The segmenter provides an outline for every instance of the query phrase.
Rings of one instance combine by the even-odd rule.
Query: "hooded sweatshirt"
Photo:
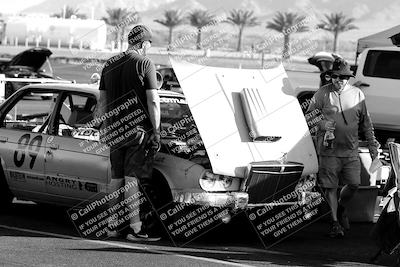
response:
[[[318,109],[319,113],[323,115],[318,124],[316,149],[320,156],[349,157],[354,157],[358,156],[358,149],[359,131],[363,133],[368,143],[369,150],[378,149],[379,144],[376,140],[373,127],[370,116],[367,110],[364,93],[359,88],[346,84],[342,91],[337,91],[333,84],[327,84],[319,89],[315,94],[309,106],[307,113]],[[324,132],[323,127],[327,120],[336,122],[334,134],[335,136],[333,148],[328,148],[323,145]]]

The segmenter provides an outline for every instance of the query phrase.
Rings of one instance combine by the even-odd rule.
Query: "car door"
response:
[[[92,119],[96,101],[95,96],[68,92],[63,94],[59,102],[53,122],[55,132],[50,141],[46,142],[46,161],[45,165],[46,179],[46,189],[49,194],[57,195],[60,202],[69,205],[75,205],[82,201],[98,197],[104,194],[110,171],[109,154],[109,149],[98,141],[98,131],[86,125]]]
[[[400,102],[400,91],[399,87],[400,83],[400,50],[377,50],[372,49],[365,52],[362,56],[360,62],[364,62],[364,66],[360,65],[360,68],[357,74],[356,80],[361,82],[361,87],[366,97],[366,103],[372,119],[375,126],[379,128],[392,128],[400,129],[400,113],[396,111]]]
[[[32,92],[43,92],[33,89],[28,89],[21,92],[5,103],[2,110],[0,133],[0,153],[5,174],[10,188],[13,192],[15,196],[38,201],[48,201],[45,188],[45,176],[44,172],[45,164],[45,156],[46,142],[49,137],[47,133],[47,125],[50,120],[58,94],[53,92],[51,99],[44,101],[39,98],[33,98],[29,97]]]

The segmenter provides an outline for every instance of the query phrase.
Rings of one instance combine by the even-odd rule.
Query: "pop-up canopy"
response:
[[[365,49],[372,47],[385,46],[393,46],[393,44],[390,38],[391,37],[396,34],[400,33],[400,25],[399,25],[397,26],[396,26],[378,33],[361,38],[358,40],[357,49],[357,56]]]

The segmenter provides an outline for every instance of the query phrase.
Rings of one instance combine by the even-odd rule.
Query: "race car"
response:
[[[155,156],[153,179],[157,185],[155,194],[163,204],[173,202],[212,207],[228,207],[233,211],[253,207],[285,204],[304,203],[304,196],[294,189],[300,178],[316,172],[316,159],[314,147],[298,102],[288,93],[289,89],[282,90],[282,85],[276,82],[266,91],[238,86],[240,97],[232,93],[234,104],[228,104],[229,98],[221,98],[219,103],[202,101],[204,90],[200,91],[198,80],[210,82],[216,77],[228,88],[233,88],[230,82],[242,75],[241,81],[255,76],[251,70],[238,73],[234,70],[201,67],[201,72],[195,71],[200,66],[176,64],[177,75],[187,78],[179,80],[186,94],[158,89],[161,105],[161,150]],[[0,200],[2,204],[10,203],[15,198],[72,207],[94,199],[103,199],[109,192],[108,186],[111,180],[110,153],[108,147],[99,141],[99,131],[93,126],[94,112],[99,96],[98,84],[71,84],[50,83],[28,85],[17,91],[0,106]],[[40,101],[25,98],[33,94],[45,94],[51,96],[50,100]],[[127,120],[140,118],[142,114],[129,114],[115,130],[127,124]],[[270,76],[280,72],[281,83],[286,79],[281,69],[263,71]],[[273,109],[259,111],[264,100],[264,106],[276,105]],[[262,94],[270,93],[274,98],[260,98]],[[288,131],[286,126],[296,127],[297,131]],[[248,126],[252,129],[248,135],[243,134]],[[257,77],[261,84],[269,79]],[[218,112],[208,113],[218,106]],[[234,106],[237,117],[231,115]],[[196,77],[196,75],[205,75],[208,77]],[[282,125],[282,118],[288,122]],[[235,131],[233,124],[240,130]],[[212,96],[218,94],[207,92]],[[215,75],[216,71],[223,74]]]
[[[0,155],[1,159],[0,182],[0,192],[1,206],[10,203],[14,197],[20,199],[72,207],[90,199],[98,199],[107,195],[107,187],[111,179],[111,171],[108,147],[99,142],[99,131],[88,124],[93,118],[93,112],[100,94],[96,85],[84,84],[31,84],[20,89],[3,103],[0,108]],[[248,194],[239,190],[243,179],[221,175],[216,175],[211,172],[210,163],[183,95],[175,92],[159,90],[161,101],[162,127],[162,150],[156,155],[154,169],[154,178],[157,182],[157,195],[162,197],[165,203],[173,201],[184,202],[190,200],[192,204],[218,206],[228,204],[237,208],[247,204]],[[52,96],[50,100],[42,101],[24,98],[32,94],[44,94]]]

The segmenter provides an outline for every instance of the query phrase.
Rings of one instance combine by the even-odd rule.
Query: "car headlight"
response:
[[[223,175],[215,174],[208,170],[206,170],[203,174],[201,178],[199,179],[199,183],[202,189],[206,191],[212,191],[210,192],[221,191],[238,191],[240,186],[241,180],[242,179],[234,177]]]

